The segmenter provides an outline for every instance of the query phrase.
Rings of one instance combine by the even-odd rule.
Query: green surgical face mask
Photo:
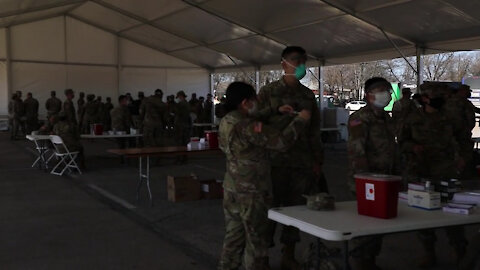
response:
[[[289,75],[296,76],[294,77],[298,80],[300,80],[305,77],[306,73],[306,66],[305,64],[301,64],[295,67],[295,73],[293,74],[286,74],[284,75]],[[294,66],[284,59],[283,60],[283,61],[292,67],[294,67]]]

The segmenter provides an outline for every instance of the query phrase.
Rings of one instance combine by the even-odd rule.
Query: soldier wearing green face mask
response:
[[[394,166],[396,157],[395,130],[394,124],[388,113],[384,111],[384,107],[388,105],[391,100],[391,85],[385,78],[375,77],[365,81],[365,89],[367,105],[351,115],[348,122],[348,131],[349,135],[348,144],[349,170],[350,175],[348,183],[352,192],[355,193],[354,174],[365,172],[381,174],[394,174]],[[351,263],[354,269],[372,270],[379,269],[375,262],[376,258],[380,252],[382,243],[382,236],[355,237],[352,241]]]
[[[219,128],[219,145],[226,156],[226,172],[223,185],[225,190],[223,204],[226,230],[219,269],[224,270],[237,269],[241,266],[243,257],[244,266],[246,270],[268,270],[268,224],[267,212],[270,206],[271,198],[270,164],[267,149],[279,151],[284,151],[293,145],[296,139],[300,138],[311,115],[309,111],[304,109],[299,112],[297,116],[291,118],[286,126],[282,129],[275,129],[258,121],[253,117],[257,108],[256,93],[252,86],[242,82],[234,82],[227,87],[225,107],[228,112],[221,120]]]
[[[301,135],[292,148],[286,152],[272,151],[271,156],[272,169],[271,175],[273,190],[273,207],[306,204],[305,198],[301,195],[318,191],[319,187],[318,181],[324,181],[321,169],[323,161],[323,146],[321,140],[320,114],[314,93],[299,82],[306,74],[305,64],[307,59],[305,50],[301,47],[293,46],[284,49],[281,56],[281,64],[285,74],[281,79],[264,86],[258,94],[259,104],[258,118],[264,122],[279,130],[283,130],[295,117],[296,113],[304,109],[310,111],[312,115],[310,121],[305,127]],[[280,241],[284,245],[282,251],[282,269],[298,269],[299,266],[294,257],[296,244],[300,239],[298,230],[290,225],[283,228]],[[275,230],[275,223],[271,221],[270,236],[272,246]]]

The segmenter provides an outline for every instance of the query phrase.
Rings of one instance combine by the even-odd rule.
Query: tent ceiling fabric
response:
[[[278,65],[280,52],[287,45],[299,45],[308,50],[309,57],[329,65],[398,57],[400,53],[392,46],[391,41],[406,55],[414,55],[416,47],[424,48],[428,52],[480,49],[480,1],[462,0],[266,0],[141,0],[0,0],[0,27],[4,27],[63,14],[77,18],[103,29],[196,65],[209,69],[219,69],[240,66],[260,66]]]

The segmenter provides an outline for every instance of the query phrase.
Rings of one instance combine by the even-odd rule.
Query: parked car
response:
[[[365,101],[352,101],[348,103],[347,103],[345,107],[347,110],[354,111],[358,110],[363,107],[367,105]]]

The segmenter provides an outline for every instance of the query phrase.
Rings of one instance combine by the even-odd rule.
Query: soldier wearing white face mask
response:
[[[384,107],[390,103],[391,99],[391,85],[385,78],[375,77],[365,81],[365,88],[367,105],[351,115],[349,119],[348,128],[349,133],[348,148],[348,155],[350,164],[350,179],[349,184],[352,192],[355,192],[354,174],[364,172],[383,174],[393,174],[395,161],[395,148],[396,148],[394,131],[395,127],[388,113],[384,111]],[[358,270],[374,270],[379,269],[375,262],[376,256],[380,253],[382,242],[382,236],[357,237],[352,240],[353,250],[350,254],[353,269]]]

